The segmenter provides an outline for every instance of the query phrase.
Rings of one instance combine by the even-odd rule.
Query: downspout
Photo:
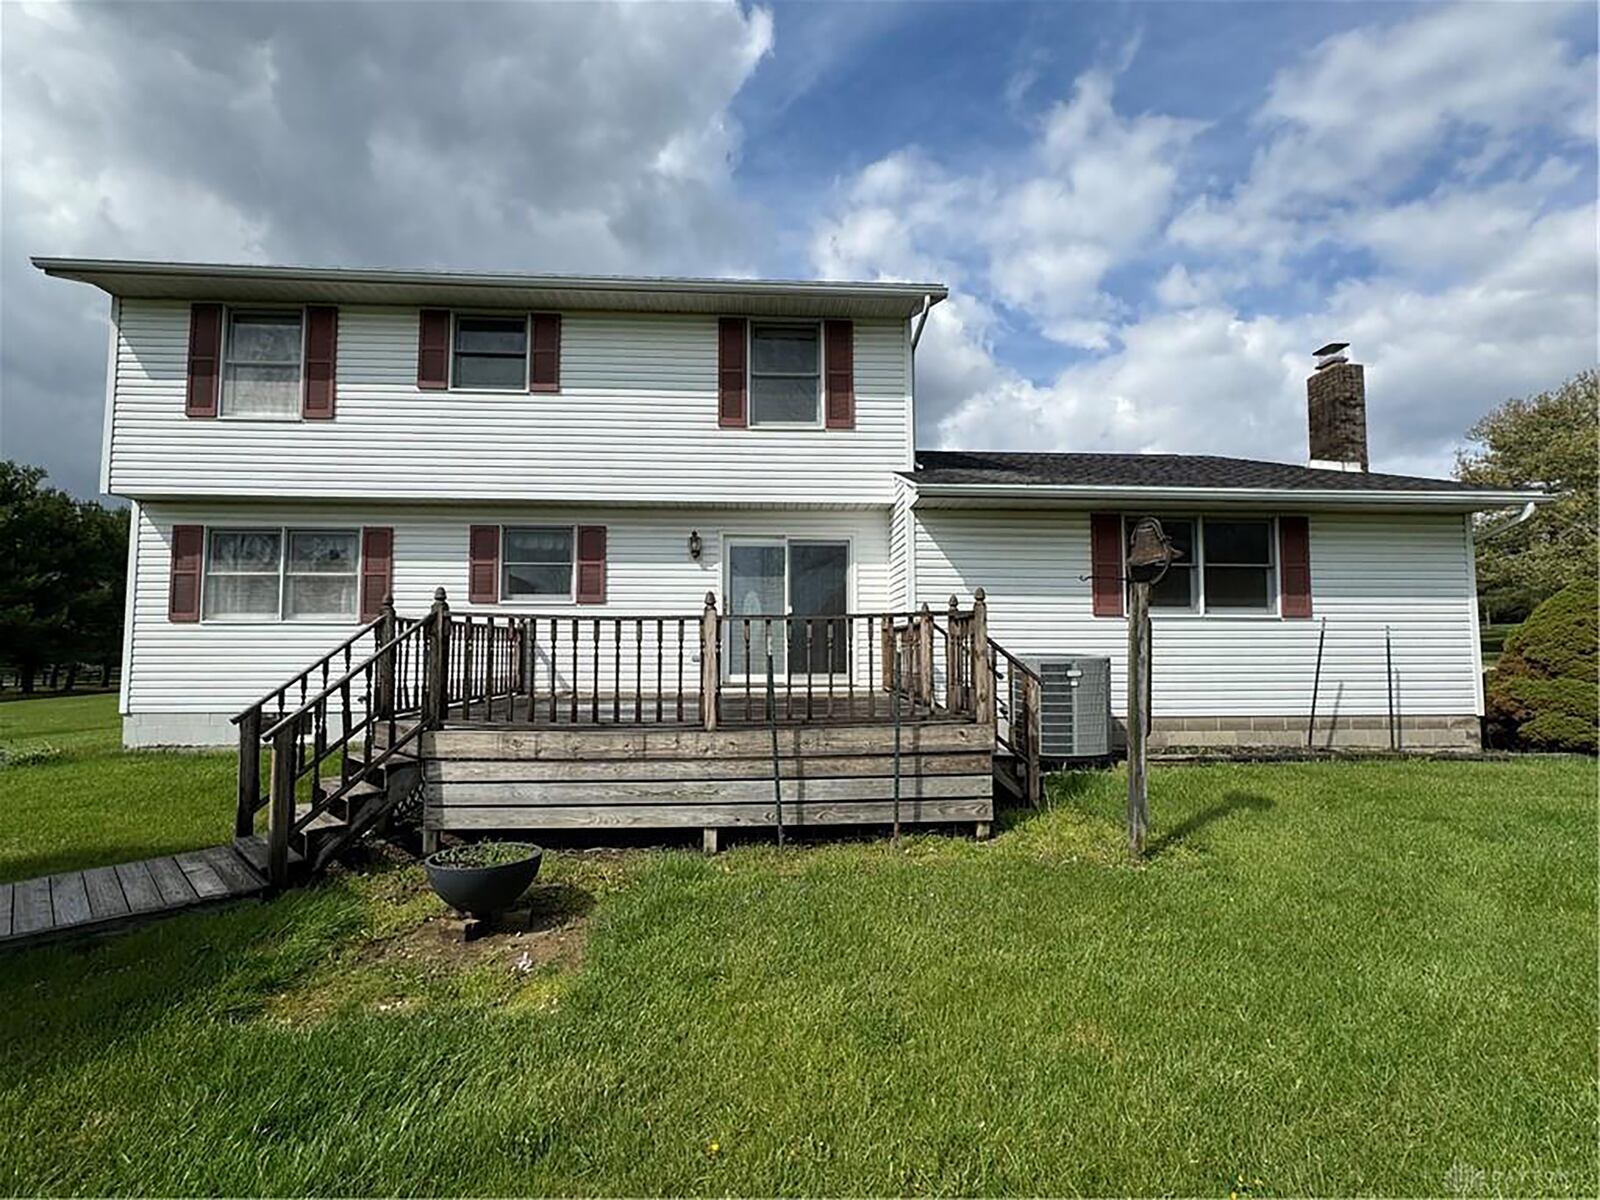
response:
[[[916,495],[916,487],[908,482],[904,518],[904,596],[908,612],[915,610],[917,593],[915,573],[917,522],[913,509]],[[910,342],[910,376],[911,410],[908,436],[910,455],[907,467],[911,472],[916,470],[916,448],[915,403],[916,377],[915,354],[933,303],[931,294],[925,294]]]
[[[932,299],[930,294],[924,294],[922,307],[911,340],[911,347],[914,355],[931,309]]]
[[[1474,542],[1478,544],[1499,536],[1524,523],[1534,515],[1537,506],[1535,501],[1529,500],[1516,516],[1499,525],[1482,530],[1474,531]]]

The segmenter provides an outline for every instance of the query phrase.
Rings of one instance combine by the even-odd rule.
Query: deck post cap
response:
[[[706,607],[714,609],[716,606],[715,596],[713,592],[708,590],[705,596],[705,603]]]
[[[986,599],[986,594],[985,589],[981,586],[979,586],[974,593],[975,602],[980,603],[984,602]]]

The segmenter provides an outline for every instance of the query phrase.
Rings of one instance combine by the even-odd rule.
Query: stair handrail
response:
[[[370,666],[387,656],[392,656],[396,647],[416,637],[425,635],[427,619],[396,618],[398,622],[406,622],[403,631],[378,647],[365,658],[350,668],[342,675],[324,686],[321,691],[304,702],[295,712],[289,713],[259,735],[263,743],[270,741],[281,729],[305,715],[319,703],[359,676]],[[411,706],[396,711],[393,715],[404,715],[411,711]]]
[[[1030,804],[1039,805],[1043,796],[1043,779],[1040,757],[1042,678],[1036,670],[992,638],[987,638],[988,675],[994,695],[996,743],[1014,755],[1024,767],[1024,793]],[[1001,662],[1005,665],[1006,703],[1000,703]],[[1002,713],[1007,717],[1003,727],[999,718]]]
[[[380,612],[378,616],[360,626],[357,630],[316,660],[311,665],[289,677],[280,686],[268,690],[261,698],[230,718],[230,723],[238,725],[251,713],[262,708],[272,698],[285,694],[303,679],[309,678],[325,663],[330,662],[348,648],[381,625],[386,620],[384,612]]]

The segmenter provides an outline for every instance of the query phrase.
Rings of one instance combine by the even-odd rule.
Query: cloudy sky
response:
[[[1302,460],[1308,352],[1326,340],[1349,340],[1367,365],[1374,467],[1447,474],[1464,428],[1499,400],[1554,384],[1596,360],[1596,9],[1594,3],[898,4],[395,4],[0,4],[0,455],[44,465],[58,484],[85,496],[96,492],[107,306],[96,291],[36,275],[29,254],[535,271],[940,279],[952,285],[919,350],[919,439],[922,446],[1190,451]]]

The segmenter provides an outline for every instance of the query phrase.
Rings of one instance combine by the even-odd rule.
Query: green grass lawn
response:
[[[31,751],[49,756],[32,766],[0,768],[0,882],[54,872],[145,857],[222,842],[231,836],[237,761],[232,753],[151,752],[132,754],[122,752],[115,693],[0,702],[0,746],[9,754]]]
[[[0,1193],[1122,1193],[1280,1194],[1597,1191],[1596,764],[1586,759],[1516,761],[1157,767],[1151,780],[1155,854],[1137,869],[1122,858],[1120,773],[1057,776],[1045,811],[1012,816],[989,844],[939,835],[789,848],[746,844],[715,858],[670,851],[554,855],[540,884],[535,932],[455,946],[415,866],[373,866],[272,901],[172,919],[100,945],[35,949],[0,959]],[[213,841],[230,785],[206,796],[195,759],[112,755],[68,719],[54,738],[83,735],[81,758],[0,771],[5,827],[0,870],[83,843],[115,857],[91,807],[51,808],[60,771],[126,773],[119,790],[174,838],[189,819]],[[42,829],[17,841],[16,812],[31,812]]]

